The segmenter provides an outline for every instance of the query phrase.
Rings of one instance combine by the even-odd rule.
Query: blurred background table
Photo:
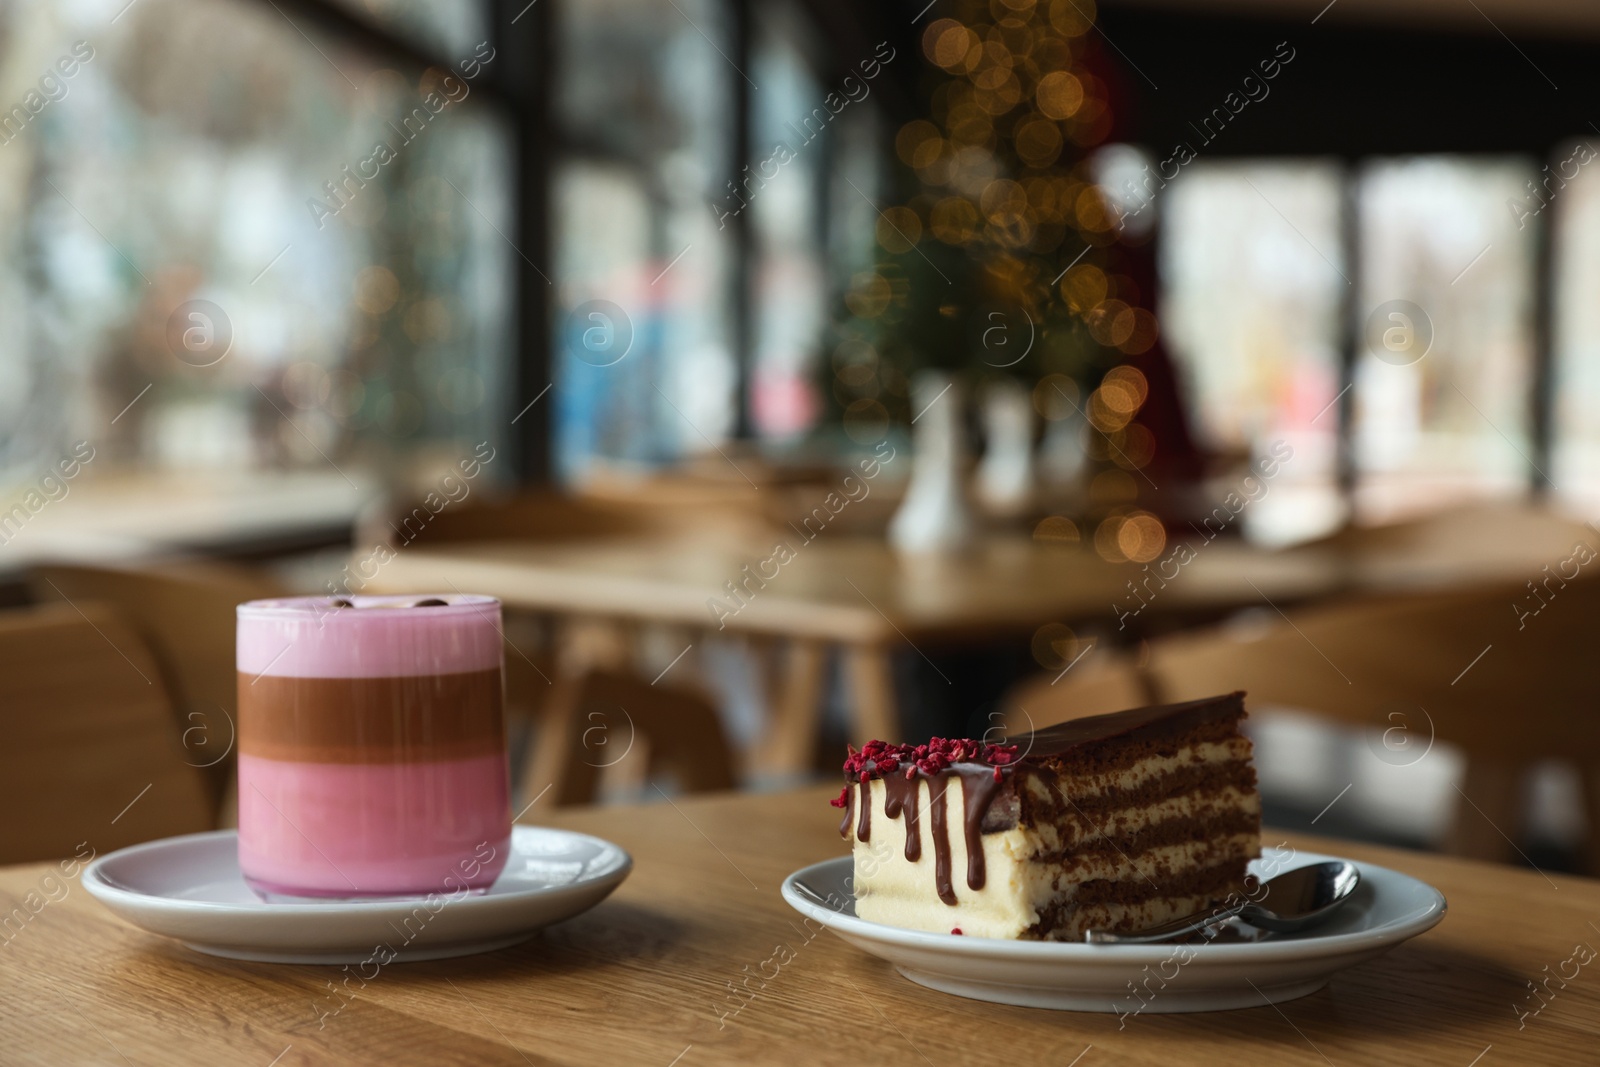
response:
[[[1050,623],[1079,624],[1089,619],[1119,635],[1132,611],[1138,635],[1160,620],[1209,620],[1252,605],[1269,611],[1339,596],[1518,583],[1570,554],[1576,541],[1596,536],[1592,527],[1539,508],[1491,505],[1460,509],[1394,527],[1353,530],[1300,547],[1269,552],[1235,538],[1188,537],[1195,558],[1182,567],[1109,563],[1085,544],[1047,544],[1023,535],[990,535],[966,554],[929,557],[897,554],[883,538],[824,532],[808,543],[780,526],[763,533],[704,524],[702,528],[600,531],[591,536],[497,539],[494,535],[400,546],[382,566],[370,589],[391,592],[471,591],[499,596],[507,605],[581,619],[601,618],[775,637],[787,642],[787,658],[774,698],[764,766],[779,773],[810,767],[818,732],[820,677],[827,652],[838,652],[847,666],[851,741],[903,735],[890,657],[894,649],[957,646],[1030,633]],[[772,562],[778,540],[794,549],[788,563]]]
[[[312,1064],[578,1064],[861,1063],[864,1043],[884,1062],[1017,1062],[1227,1065],[1315,1063],[1458,1067],[1479,1063],[1564,1063],[1600,1037],[1600,986],[1579,977],[1534,1001],[1528,983],[1552,974],[1579,944],[1596,944],[1600,882],[1309,837],[1290,837],[1294,845],[1397,868],[1441,889],[1451,908],[1442,925],[1376,960],[1341,973],[1322,992],[1279,1006],[1211,1014],[1118,1016],[1032,1010],[966,1000],[922,989],[826,932],[811,935],[777,893],[780,879],[801,866],[843,852],[825,787],[781,794],[687,798],[675,804],[546,813],[537,821],[605,836],[628,848],[637,863],[631,878],[601,906],[520,946],[466,959],[390,965],[364,983],[349,981],[355,998],[319,1029],[318,1013],[345,972],[327,967],[250,964],[206,957],[117,920],[77,886],[7,937],[11,963],[0,971],[0,1048],[16,1063]],[[0,870],[0,899],[10,911],[55,868],[35,865]],[[796,954],[775,976],[761,967],[784,944]],[[757,996],[733,996],[747,978]]]
[[[360,471],[348,478],[335,471],[257,472],[223,475],[188,472],[93,472],[67,484],[64,496],[45,505],[16,530],[0,526],[0,586],[18,580],[24,568],[43,562],[79,562],[99,565],[191,555],[235,559],[257,559],[345,544],[362,509],[381,492],[377,480]]]

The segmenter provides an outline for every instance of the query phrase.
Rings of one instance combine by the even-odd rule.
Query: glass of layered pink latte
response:
[[[509,780],[502,711],[502,645],[499,602],[491,597],[454,595],[418,597],[307,597],[248,602],[237,608],[239,862],[245,880],[261,894],[306,897],[354,897],[440,893],[488,888],[505,866],[510,844]]]

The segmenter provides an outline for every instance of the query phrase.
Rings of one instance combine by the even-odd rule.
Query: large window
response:
[[[508,248],[501,234],[509,208],[504,125],[482,90],[496,53],[471,22],[445,15],[436,49],[453,70],[333,38],[295,8],[234,0],[148,0],[135,4],[16,0],[0,10],[6,120],[0,151],[0,405],[0,471],[22,478],[72,440],[85,438],[126,465],[179,469],[307,468],[355,482],[461,440],[483,439],[498,424],[508,367]]]
[[[556,168],[554,207],[556,258],[555,369],[559,473],[577,481],[599,466],[659,465],[731,434],[736,403],[729,278],[733,248],[727,189],[734,154],[733,48],[726,6],[713,0],[571,0],[560,7],[558,121],[565,152]]]
[[[1286,464],[1273,491],[1244,517],[1250,533],[1268,541],[1320,534],[1344,518],[1335,488],[1338,414],[1333,405],[1341,389],[1337,329],[1346,279],[1340,234],[1341,166],[1324,160],[1271,163],[1201,163],[1172,186],[1163,210],[1161,322],[1202,441],[1212,453],[1245,457],[1263,452],[1281,438],[1294,449],[1294,463]]]
[[[1530,485],[1532,390],[1532,244],[1506,204],[1516,201],[1536,169],[1528,161],[1435,157],[1375,161],[1362,169],[1358,187],[1361,234],[1361,348],[1355,369],[1353,438],[1358,472],[1356,504],[1360,517],[1380,519],[1476,497],[1521,493]]]
[[[1162,219],[1162,325],[1193,402],[1198,429],[1214,451],[1247,455],[1282,437],[1296,449],[1275,502],[1252,513],[1253,534],[1272,542],[1323,533],[1351,513],[1359,521],[1380,521],[1475,498],[1524,494],[1536,483],[1538,375],[1535,342],[1536,231],[1525,216],[1540,203],[1529,190],[1538,168],[1528,158],[1431,156],[1369,159],[1355,167],[1335,161],[1197,161],[1167,190]],[[1600,504],[1600,440],[1582,413],[1600,388],[1583,338],[1593,335],[1594,234],[1600,225],[1600,183],[1583,176],[1562,193],[1556,243],[1557,403],[1552,424],[1557,490]],[[1348,443],[1353,492],[1339,492],[1339,442]],[[1354,364],[1346,368],[1340,345],[1346,329],[1355,334]]]
[[[876,99],[834,109],[836,58],[801,3],[738,5],[729,0],[565,0],[519,11],[467,0],[141,0],[137,4],[19,0],[0,10],[6,103],[16,102],[0,148],[0,310],[10,328],[0,344],[0,470],[24,479],[67,441],[90,437],[131,467],[319,470],[359,486],[396,481],[467,440],[504,439],[550,419],[556,475],[575,482],[604,467],[656,467],[745,432],[782,444],[814,430],[824,406],[817,390],[830,312],[871,243],[883,143]],[[539,88],[527,89],[537,34],[552,33]],[[512,428],[538,398],[546,400],[524,427]]]

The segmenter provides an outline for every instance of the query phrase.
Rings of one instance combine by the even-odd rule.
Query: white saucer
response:
[[[854,945],[893,964],[902,975],[920,985],[964,997],[1022,1006],[1119,1014],[1197,1012],[1262,1006],[1303,997],[1325,986],[1334,973],[1365,961],[1435,926],[1444,916],[1447,901],[1436,889],[1399,872],[1369,864],[1358,864],[1362,881],[1355,893],[1325,924],[1295,935],[1277,935],[1255,942],[1184,945],[1117,945],[999,940],[900,929],[856,918],[850,885],[852,858],[842,857],[807,867],[787,877],[781,889],[787,903]],[[1252,867],[1258,874],[1264,863],[1275,873],[1338,857],[1269,848]],[[797,880],[845,905],[840,912],[813,902],[794,888]]]
[[[631,872],[632,860],[623,849],[603,839],[556,829],[515,826],[507,867],[487,893],[435,897],[431,906],[421,897],[375,901],[264,902],[243,882],[237,862],[237,831],[225,830],[180,836],[125,848],[94,861],[81,876],[84,887],[120,917],[151,932],[176,938],[195,950],[215,956],[263,962],[337,964],[366,962],[384,945],[399,962],[443,958],[493,950],[523,941],[545,926],[579,914],[603,900]]]

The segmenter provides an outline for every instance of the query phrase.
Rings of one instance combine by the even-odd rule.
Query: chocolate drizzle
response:
[[[930,817],[935,859],[935,879],[938,896],[946,904],[954,907],[958,902],[951,882],[951,853],[945,806],[945,795],[949,782],[949,777],[940,775],[928,779],[930,795]]]
[[[974,891],[981,890],[986,882],[986,869],[982,843],[982,821],[1002,783],[992,768],[982,765],[958,765],[950,768],[962,781],[964,805],[963,817],[965,842],[968,862],[967,886]]]
[[[950,906],[957,903],[952,880],[952,856],[946,808],[946,792],[952,777],[962,780],[963,835],[967,856],[966,884],[974,891],[981,890],[987,881],[982,842],[983,821],[1008,772],[982,763],[952,765],[945,774],[926,775],[912,768],[910,778],[903,773],[884,776],[884,814],[891,819],[904,818],[906,841],[904,851],[906,861],[916,863],[921,858],[920,785],[927,781],[930,797],[930,827],[935,859],[935,877],[940,899]],[[862,843],[870,840],[872,798],[870,781],[862,781],[844,791],[842,802],[845,812],[839,828],[841,836],[847,836],[858,806],[859,812],[856,836]]]
[[[915,862],[920,859],[919,782],[917,777],[907,778],[903,775],[892,775],[883,779],[885,787],[885,815],[890,818],[899,818],[904,811],[906,840],[904,853],[906,861]]]

